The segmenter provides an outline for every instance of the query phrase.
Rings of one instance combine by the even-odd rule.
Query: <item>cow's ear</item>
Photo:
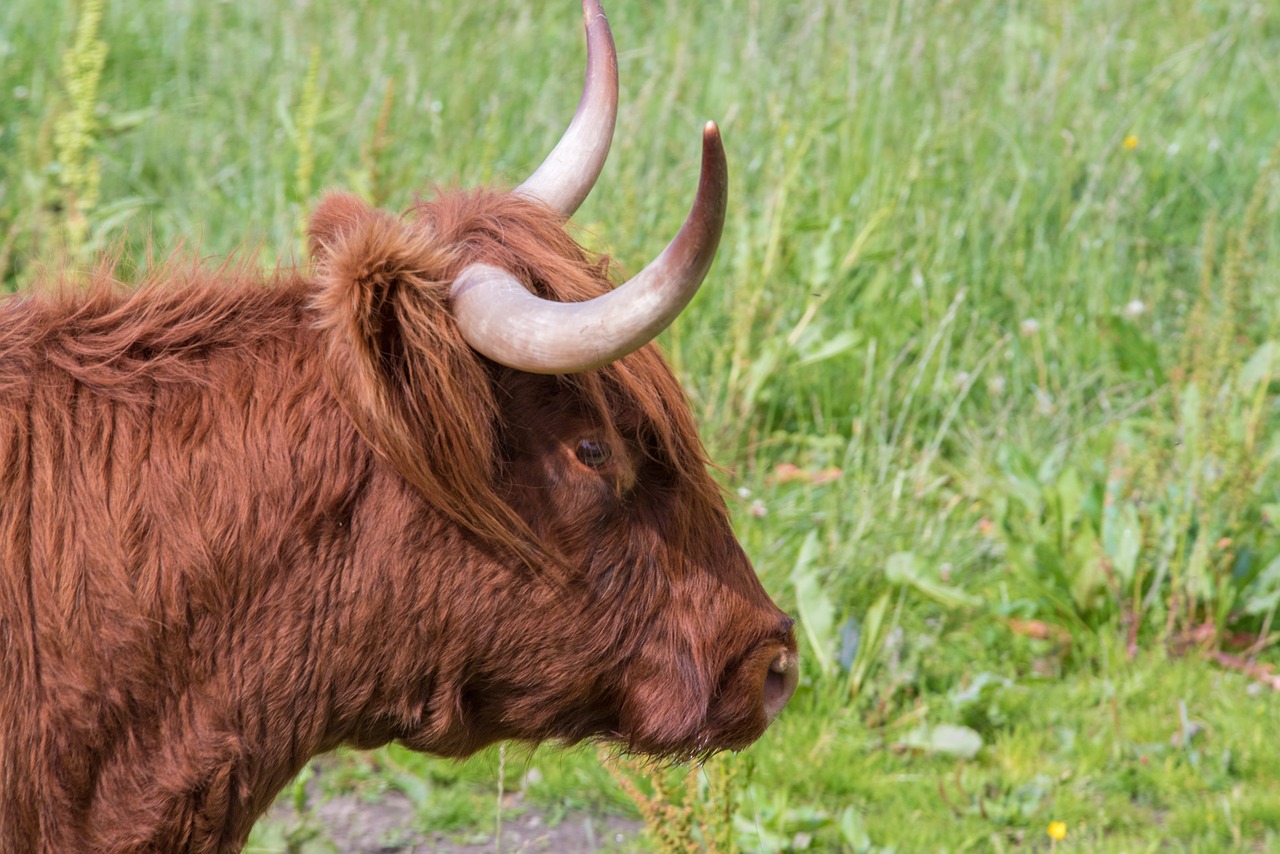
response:
[[[492,541],[515,543],[526,534],[522,522],[494,491],[497,406],[488,365],[464,341],[450,315],[449,289],[457,263],[456,251],[440,244],[429,228],[369,207],[355,197],[336,195],[326,198],[313,217],[311,233],[316,261],[317,292],[313,304],[327,342],[327,370],[333,391],[365,439],[400,475],[449,517]]]
[[[320,263],[331,256],[337,247],[365,221],[376,215],[375,211],[359,197],[351,193],[336,191],[327,194],[312,213],[308,226],[309,248],[313,260]]]

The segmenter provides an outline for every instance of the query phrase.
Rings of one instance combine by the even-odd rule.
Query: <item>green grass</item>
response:
[[[678,227],[694,190],[700,122],[721,121],[733,176],[727,233],[707,286],[665,338],[732,492],[739,531],[768,588],[801,619],[806,671],[799,694],[774,728],[738,760],[736,828],[746,849],[1049,850],[1048,822],[1068,824],[1059,851],[1264,851],[1280,845],[1280,709],[1270,688],[1209,656],[1218,650],[1276,665],[1271,622],[1280,598],[1280,210],[1280,6],[1243,0],[1216,2],[783,2],[613,3],[608,8],[621,53],[622,109],[616,143],[599,185],[574,221],[583,240],[636,271]],[[300,258],[299,225],[321,187],[352,186],[402,208],[417,190],[521,180],[555,141],[576,102],[583,48],[574,3],[222,3],[155,0],[108,4],[100,35],[110,48],[97,93],[99,193],[84,250],[124,241],[132,258],[183,244],[212,257],[261,246],[265,264]],[[53,127],[72,108],[59,75],[76,23],[72,4],[11,0],[0,7],[0,280],[20,287],[66,246],[66,196]],[[499,766],[492,751],[459,766],[394,750],[327,760],[322,791],[408,792],[425,828],[491,827]],[[554,816],[567,809],[633,811],[591,751],[540,750],[507,757],[506,788],[537,767],[523,802]],[[385,134],[376,133],[390,79],[395,81]]]

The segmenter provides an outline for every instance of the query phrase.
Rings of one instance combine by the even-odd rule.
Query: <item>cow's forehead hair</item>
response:
[[[453,252],[447,282],[469,263],[486,263],[509,270],[543,298],[561,302],[583,301],[603,294],[612,286],[610,280],[615,265],[608,256],[590,254],[567,232],[559,215],[519,195],[477,191],[445,193],[434,200],[418,204],[411,212],[412,219]],[[684,471],[704,471],[707,461],[682,388],[656,345],[651,344],[609,365],[567,378],[576,389],[588,415],[625,433],[644,433],[647,446],[665,457],[665,462]]]
[[[531,534],[501,497],[496,441],[507,413],[491,368],[462,338],[448,310],[450,287],[463,268],[478,262],[505,269],[544,299],[568,303],[595,298],[612,288],[612,264],[607,257],[587,252],[565,229],[562,217],[539,203],[513,194],[481,190],[448,192],[417,204],[399,218],[372,209],[355,197],[338,195],[323,200],[312,219],[311,231],[321,290],[316,304],[339,363],[337,386],[347,385],[346,403],[367,436],[425,495],[441,497],[441,509],[486,538],[519,551]],[[721,515],[724,502],[707,472],[705,455],[680,384],[655,345],[650,344],[606,366],[564,378],[564,393],[572,393],[581,415],[640,441],[642,451],[659,460],[688,506]],[[384,411],[379,401],[392,400],[409,387],[415,397],[404,412]],[[393,326],[398,352],[388,361],[386,339]],[[414,446],[432,442],[419,437],[446,437],[449,447]],[[387,378],[387,365],[405,375]]]

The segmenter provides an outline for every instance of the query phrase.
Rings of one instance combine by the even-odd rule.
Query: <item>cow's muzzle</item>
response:
[[[783,650],[776,655],[769,664],[764,680],[763,693],[763,704],[767,721],[771,722],[784,707],[793,695],[798,683],[799,675],[799,667],[797,654],[789,650]]]

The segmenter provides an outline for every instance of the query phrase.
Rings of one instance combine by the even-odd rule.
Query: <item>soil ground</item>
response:
[[[553,822],[542,814],[519,803],[518,796],[511,796],[510,812],[503,822],[501,847],[495,844],[494,828],[434,834],[418,831],[412,802],[402,793],[391,791],[373,803],[354,795],[337,795],[315,803],[303,819],[290,804],[278,803],[263,819],[285,828],[307,827],[307,832],[293,835],[307,839],[301,851],[337,850],[346,854],[463,854],[500,851],[509,854],[520,852],[556,852],[560,854],[595,854],[599,852],[630,852],[643,850],[639,842],[643,824],[614,816],[598,816],[580,812],[570,813]]]

